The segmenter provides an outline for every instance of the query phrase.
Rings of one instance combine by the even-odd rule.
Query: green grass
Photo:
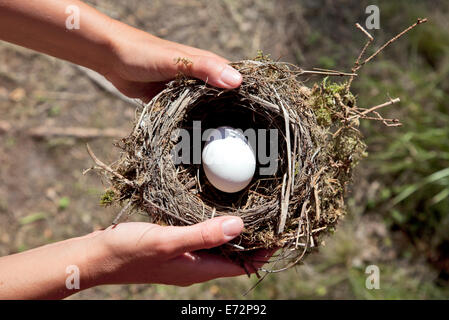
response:
[[[371,172],[370,176],[381,184],[378,193],[366,203],[366,211],[373,211],[384,216],[385,222],[395,230],[400,229],[409,237],[410,241],[417,249],[413,254],[439,261],[449,260],[449,254],[442,249],[449,241],[449,157],[449,86],[446,80],[449,75],[449,32],[443,27],[444,21],[431,18],[430,22],[410,32],[406,39],[394,44],[402,50],[403,59],[398,59],[398,49],[391,56],[385,54],[369,65],[363,71],[363,75],[355,82],[359,102],[374,105],[387,100],[388,96],[401,98],[401,103],[383,111],[384,116],[399,117],[404,126],[398,128],[383,128],[378,123],[366,122],[361,123],[366,137],[370,155],[366,163],[366,170]],[[408,8],[404,6],[404,17],[426,16],[426,12],[417,10],[418,6]],[[407,297],[410,290],[404,290],[401,294]],[[419,290],[430,291],[429,287],[423,287]]]
[[[64,210],[68,208],[70,204],[70,198],[68,197],[63,197],[59,199],[58,204],[58,209],[60,210]]]

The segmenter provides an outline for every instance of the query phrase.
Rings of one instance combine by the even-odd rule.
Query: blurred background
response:
[[[244,276],[231,279],[220,279],[183,288],[157,285],[102,286],[76,294],[69,299],[313,299],[449,299],[449,150],[449,3],[444,1],[270,0],[127,0],[92,0],[87,2],[108,15],[163,38],[213,51],[232,60],[255,57],[259,49],[273,58],[291,62],[307,69],[317,67],[349,71],[367,38],[353,26],[357,21],[365,26],[367,5],[374,4],[380,8],[380,30],[369,30],[375,39],[369,53],[421,17],[430,20],[399,40],[361,70],[353,85],[360,107],[369,107],[387,101],[390,97],[400,97],[402,102],[384,109],[383,116],[400,118],[404,126],[397,128],[386,127],[379,123],[364,121],[361,126],[369,147],[369,157],[358,166],[347,201],[350,212],[339,224],[334,235],[326,239],[326,246],[307,258],[302,265],[283,273],[270,275],[246,296],[242,294],[258,280]],[[110,224],[120,208],[102,208],[98,202],[105,187],[96,173],[81,174],[93,164],[85,149],[86,140],[75,136],[59,137],[29,133],[31,128],[75,127],[99,129],[100,138],[88,140],[96,154],[107,163],[117,159],[118,151],[103,129],[112,129],[125,134],[131,130],[136,107],[115,97],[98,86],[74,65],[2,42],[0,46],[0,256],[16,253],[49,243],[85,234]],[[365,268],[376,264],[380,271],[380,290],[367,290]],[[323,79],[317,77],[307,80],[310,85]],[[130,220],[141,220],[145,218],[134,215]]]

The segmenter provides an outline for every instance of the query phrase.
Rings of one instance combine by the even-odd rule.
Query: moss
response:
[[[352,166],[355,166],[362,158],[367,156],[365,143],[361,139],[360,134],[352,129],[344,129],[345,132],[341,133],[336,140],[334,151],[337,159],[344,161],[351,161]]]
[[[315,113],[318,124],[322,126],[329,127],[332,123],[332,115],[330,111],[325,107],[321,107],[317,109],[316,108]]]
[[[355,96],[347,90],[347,82],[342,83],[330,82],[328,77],[325,77],[320,85],[315,85],[312,91],[312,105],[318,124],[324,127],[330,127],[336,119],[342,118],[337,115],[344,111],[342,105],[345,105],[352,108],[356,103]]]
[[[264,62],[267,61],[271,61],[270,55],[269,54],[265,55],[262,50],[258,50],[257,53],[256,57],[253,59],[256,61]]]
[[[336,83],[332,82],[327,85],[326,86],[327,79],[324,79],[323,82],[324,89],[330,94],[332,95],[339,94],[344,94],[346,91],[346,82],[344,83]]]
[[[346,208],[344,200],[347,185],[350,181],[352,176],[352,170],[359,162],[363,158],[367,156],[366,149],[366,145],[363,141],[363,137],[358,130],[359,123],[357,119],[349,121],[341,121],[348,117],[348,109],[352,109],[356,107],[356,98],[348,89],[347,82],[338,83],[330,81],[329,78],[325,78],[321,83],[315,85],[312,90],[310,107],[313,109],[317,122],[327,134],[324,141],[317,142],[321,147],[321,151],[318,155],[317,161],[324,170],[319,187],[319,194],[322,219],[326,224],[331,225],[335,223],[340,217],[346,214]]]
[[[100,203],[103,206],[108,206],[112,204],[114,202],[116,195],[114,191],[110,189],[107,189],[104,194],[101,196]]]
[[[294,165],[295,169],[294,174],[295,176],[298,175],[299,171],[299,162],[295,162],[295,167]]]

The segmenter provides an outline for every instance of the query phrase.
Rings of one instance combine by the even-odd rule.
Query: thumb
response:
[[[242,75],[235,69],[225,62],[227,61],[218,57],[201,55],[191,55],[187,58],[191,61],[187,63],[180,62],[176,64],[177,71],[202,80],[211,85],[221,88],[230,89],[237,88],[242,83]]]
[[[164,237],[163,251],[171,257],[179,256],[184,253],[203,249],[207,249],[219,246],[231,240],[237,236],[242,232],[244,225],[241,218],[233,216],[225,216],[221,217],[217,217],[195,225],[183,227],[165,227],[163,231]]]

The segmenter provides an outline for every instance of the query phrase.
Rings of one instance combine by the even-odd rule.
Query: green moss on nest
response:
[[[361,135],[357,131],[350,129],[343,129],[343,132],[337,136],[335,140],[334,153],[337,159],[344,161],[350,161],[352,167],[355,167],[361,159],[367,156],[365,143],[361,139]]]
[[[312,90],[312,96],[311,103],[316,115],[318,124],[324,127],[330,127],[336,120],[344,118],[345,108],[355,106],[356,100],[353,94],[347,90],[347,82],[340,83],[332,82],[326,77],[321,83],[314,86]]]
[[[265,55],[262,50],[258,50],[257,53],[256,57],[253,59],[256,61],[264,62],[265,61],[272,61],[269,54]]]
[[[317,121],[318,124],[325,127],[329,127],[332,123],[332,114],[325,106],[318,108],[315,111],[315,113]]]
[[[103,206],[108,206],[112,204],[116,199],[116,195],[114,191],[111,189],[109,189],[105,191],[105,193],[101,196],[100,200],[100,204]]]
[[[320,151],[319,160],[320,166],[324,168],[323,175],[319,188],[320,204],[324,219],[327,223],[331,224],[337,221],[339,217],[346,213],[346,207],[344,202],[345,190],[352,177],[352,170],[358,163],[363,158],[367,156],[366,149],[366,145],[363,140],[363,136],[358,129],[358,120],[352,120],[348,121],[348,110],[356,106],[356,97],[347,89],[347,82],[338,83],[329,81],[326,77],[321,83],[315,85],[312,89],[311,94],[310,105],[314,112],[317,122],[326,133],[325,141],[319,143],[323,149]]]

